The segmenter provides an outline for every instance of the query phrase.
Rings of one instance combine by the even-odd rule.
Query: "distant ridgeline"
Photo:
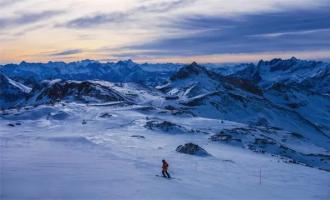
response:
[[[162,64],[137,64],[130,60],[113,63],[101,63],[97,61],[89,60],[67,63],[61,62],[9,64],[0,67],[1,92],[0,105],[2,109],[22,107],[31,105],[52,104],[63,101],[75,101],[87,103],[121,101],[131,104],[147,103],[133,96],[115,88],[115,87],[124,83],[132,83],[140,85],[125,90],[143,90],[145,95],[155,95],[164,99],[163,107],[188,111],[194,115],[238,121],[257,125],[281,127],[286,126],[296,130],[314,132],[321,132],[330,136],[329,108],[330,104],[329,96],[330,90],[330,64],[324,62],[299,60],[294,57],[288,60],[276,59],[269,61],[261,61],[256,65],[251,63],[232,65],[214,65],[209,64],[201,65],[194,63],[187,65],[166,63]],[[293,125],[294,123],[302,124],[302,126]]]

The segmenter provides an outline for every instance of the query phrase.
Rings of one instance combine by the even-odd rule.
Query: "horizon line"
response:
[[[58,62],[62,62],[67,64],[69,63],[87,61],[93,61],[101,63],[116,63],[122,61],[129,61],[133,62],[137,64],[190,64],[194,62],[201,64],[234,64],[251,63],[256,64],[261,61],[269,61],[275,59],[289,60],[290,59],[295,58],[299,60],[310,61],[321,61],[326,63],[330,63],[330,58],[304,58],[293,56],[282,56],[284,57],[277,56],[273,56],[275,57],[265,59],[263,58],[258,59],[251,61],[245,60],[247,61],[241,60],[236,61],[210,62],[202,62],[195,60],[189,59],[181,59],[186,61],[185,62],[169,61],[163,60],[165,61],[156,61],[160,59],[151,59],[143,60],[130,58],[116,59],[94,59],[86,58],[78,59],[80,58],[69,60],[45,60],[38,61],[34,60],[31,61],[27,60],[23,60],[15,62],[10,62],[2,63],[0,60],[0,66],[14,64],[18,65],[25,62],[26,63],[36,64],[35,63],[45,64],[53,62],[55,63]]]

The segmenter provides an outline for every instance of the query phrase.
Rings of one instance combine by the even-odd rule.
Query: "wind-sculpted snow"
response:
[[[248,195],[253,198],[282,199],[291,198],[328,199],[328,192],[329,168],[329,151],[316,145],[302,135],[270,128],[255,127],[224,120],[196,117],[175,116],[168,113],[146,112],[138,112],[132,104],[120,107],[112,106],[95,106],[73,103],[69,103],[65,106],[57,105],[40,106],[26,110],[9,110],[1,114],[7,117],[0,120],[0,132],[2,159],[2,193],[5,198],[23,199],[28,198],[64,198],[119,199],[144,198],[146,194],[153,199],[159,199],[159,191],[165,191],[160,198],[187,199],[203,199],[232,198],[243,199]],[[186,127],[182,130],[199,130],[192,135],[189,131],[181,134],[174,134],[176,129],[169,128],[161,129],[144,127],[148,122],[155,119],[150,116],[156,116],[159,123],[167,121],[173,127]],[[192,143],[201,147],[211,156],[193,156],[176,152],[177,146]],[[27,116],[42,110],[45,113],[66,112],[71,116],[63,120],[48,119],[46,114],[33,120],[14,117],[23,114]],[[170,163],[169,171],[175,179],[168,180],[154,176],[160,174],[161,159],[165,159]],[[8,123],[16,124],[19,119],[20,125],[8,127]],[[107,112],[111,117],[101,118]],[[219,194],[219,188],[228,188]],[[44,192],[51,188],[52,192]],[[88,123],[82,124],[82,120]]]
[[[252,127],[242,127],[238,128],[230,129],[225,129],[211,136],[210,140],[214,141],[218,141],[249,149],[256,152],[265,153],[278,156],[281,156],[285,158],[288,158],[287,162],[300,163],[309,166],[317,167],[325,170],[330,171],[330,155],[328,150],[323,149],[323,153],[319,153],[320,148],[313,148],[313,145],[309,143],[309,139],[303,136],[296,133],[292,133],[278,130],[270,128]]]
[[[9,110],[4,112],[0,117],[0,118],[10,120],[37,120],[42,119],[53,120],[51,119],[58,120],[65,120],[70,117],[70,113],[65,112],[65,108],[64,110],[59,109],[55,107],[39,106],[40,107],[32,108],[26,107],[26,108],[19,110]]]
[[[68,145],[82,145],[84,148],[87,145],[96,145],[85,137],[81,137],[77,136],[73,137],[68,136],[66,137],[52,137],[46,138],[47,141],[54,142],[61,144]]]

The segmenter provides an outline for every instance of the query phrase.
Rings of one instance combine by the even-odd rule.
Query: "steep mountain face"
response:
[[[192,64],[182,67],[178,72],[171,76],[170,80],[172,81],[189,78],[189,77],[194,76],[203,76],[211,78],[216,78],[212,76],[214,75],[214,74],[210,72],[205,68],[200,66],[195,62],[192,63]]]
[[[187,65],[183,67],[176,73],[171,76],[167,84],[157,87],[157,88],[171,96],[175,95],[181,98],[190,98],[205,94],[216,91],[225,90],[232,91],[236,90],[245,93],[249,95],[262,95],[262,91],[254,84],[248,81],[241,79],[233,77],[227,77],[220,75],[201,66],[194,62],[193,64]]]
[[[239,77],[245,80],[247,80],[251,81],[256,84],[258,84],[261,80],[262,82],[262,78],[260,74],[259,67],[254,65],[255,64],[250,64],[248,65],[247,65],[242,69],[238,71],[231,76],[235,77]]]
[[[310,91],[305,89],[300,86],[294,85],[288,85],[277,83],[265,90],[265,97],[273,103],[277,105],[293,111],[297,113],[306,119],[314,124],[325,133],[330,137],[330,127],[329,123],[330,117],[330,96]]]
[[[89,81],[72,81],[54,80],[56,81],[44,82],[42,87],[32,91],[33,96],[27,100],[31,104],[51,104],[62,101],[71,102],[94,103],[117,102],[124,102],[128,103],[129,99],[125,97],[110,87],[105,86],[95,82]]]
[[[256,85],[250,81],[234,77],[228,77],[220,75],[201,66],[196,63],[192,63],[183,67],[176,73],[171,76],[169,80],[165,85],[157,87],[160,90],[170,95],[176,95],[182,100],[186,100],[194,98],[198,98],[212,94],[215,92],[225,92],[241,94],[247,96],[253,96],[259,98],[263,98],[263,94],[261,89]]]
[[[12,80],[6,76],[4,74],[0,73],[0,108],[3,109],[13,107],[19,102],[28,97],[29,92],[30,93],[31,90],[32,89],[22,84]]]
[[[289,107],[284,106],[276,101],[269,97],[264,95],[264,90],[257,86],[251,81],[232,76],[222,76],[194,63],[184,67],[171,77],[168,83],[157,88],[169,96],[176,96],[178,100],[169,101],[168,104],[174,107],[179,107],[180,109],[192,112],[196,116],[200,116],[212,118],[217,118],[240,122],[249,124],[253,126],[276,127],[295,132],[301,133],[308,138],[322,144],[321,138],[327,137],[324,132],[327,128],[323,122],[324,130],[315,122],[319,120],[311,120],[313,117],[305,118],[304,112],[299,113]],[[322,119],[327,121],[326,116],[320,114]]]
[[[265,61],[261,60],[257,65],[252,65],[254,64],[247,65],[243,68],[239,67],[236,71],[231,69],[230,76],[244,78],[242,79],[250,80],[256,83],[263,88],[267,88],[273,84],[278,83],[289,85],[293,84],[298,85],[302,88],[314,91],[319,93],[326,94],[330,94],[330,64],[321,62],[300,60],[293,57],[290,59],[285,60],[279,59],[274,59],[270,61]]]
[[[265,98],[277,106],[287,109],[298,114],[312,123],[328,135],[330,135],[329,129],[330,117],[329,103],[330,79],[330,64],[321,62],[300,60],[293,57],[287,60],[278,59],[274,59],[270,61],[261,61],[256,65],[251,64],[244,67],[238,66],[238,70],[229,69],[232,73],[227,77],[236,77],[251,81],[257,84],[263,90]]]

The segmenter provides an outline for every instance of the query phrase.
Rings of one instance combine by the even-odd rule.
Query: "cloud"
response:
[[[186,57],[226,54],[234,54],[239,55],[251,53],[255,55],[261,52],[288,52],[325,50],[330,49],[330,19],[330,0],[252,0],[248,3],[244,0],[131,0],[117,1],[95,0],[91,1],[71,0],[46,1],[42,0],[0,0],[0,28],[0,50],[6,54],[1,59],[17,61],[24,59],[49,59],[70,58],[68,57],[101,59],[109,57],[141,58],[145,57],[160,58],[181,56]],[[32,56],[37,53],[40,57]]]
[[[119,12],[112,12],[114,13],[106,14],[100,14],[92,16],[88,16],[75,19],[70,21],[65,24],[66,27],[75,28],[86,28],[95,26],[107,23],[115,22],[119,22],[122,20],[126,19],[129,15],[130,14],[127,14]]]
[[[20,15],[13,17],[0,18],[0,27],[5,28],[18,26],[30,24],[38,22],[43,20],[48,19],[52,17],[63,13],[63,11],[53,10],[48,10],[50,11],[46,11],[35,13],[24,13]]]
[[[0,7],[2,7],[2,8],[6,6],[11,6],[17,3],[20,3],[25,1],[23,0],[1,0],[0,3]]]
[[[84,52],[80,49],[69,49],[67,50],[66,50],[59,52],[47,54],[50,56],[64,56],[78,54]]]
[[[145,5],[141,5],[125,11],[126,12],[116,12],[96,14],[91,16],[85,16],[71,20],[64,24],[65,27],[72,28],[87,28],[94,27],[100,25],[112,23],[117,23],[124,22],[130,20],[134,20],[134,16],[141,14],[149,13],[162,13],[177,9],[188,4],[191,4],[197,0],[175,0],[173,1],[166,1],[168,2],[157,1],[157,3],[150,3]]]
[[[167,12],[193,3],[197,1],[198,0],[175,0],[173,1],[167,1],[165,2],[157,1],[157,3],[151,3],[153,4],[139,6],[132,10],[135,12]]]
[[[153,49],[155,55],[162,55],[166,52],[171,52],[167,55],[187,55],[185,56],[227,53],[243,53],[256,52],[311,50],[330,49],[330,7],[326,7],[322,9],[302,10],[289,10],[273,12],[252,14],[229,18],[225,18],[220,16],[205,16],[201,15],[189,16],[175,21],[169,26],[181,30],[182,36],[170,36],[162,38],[146,43],[122,47],[122,51],[128,50],[133,51],[144,50],[150,54]]]

